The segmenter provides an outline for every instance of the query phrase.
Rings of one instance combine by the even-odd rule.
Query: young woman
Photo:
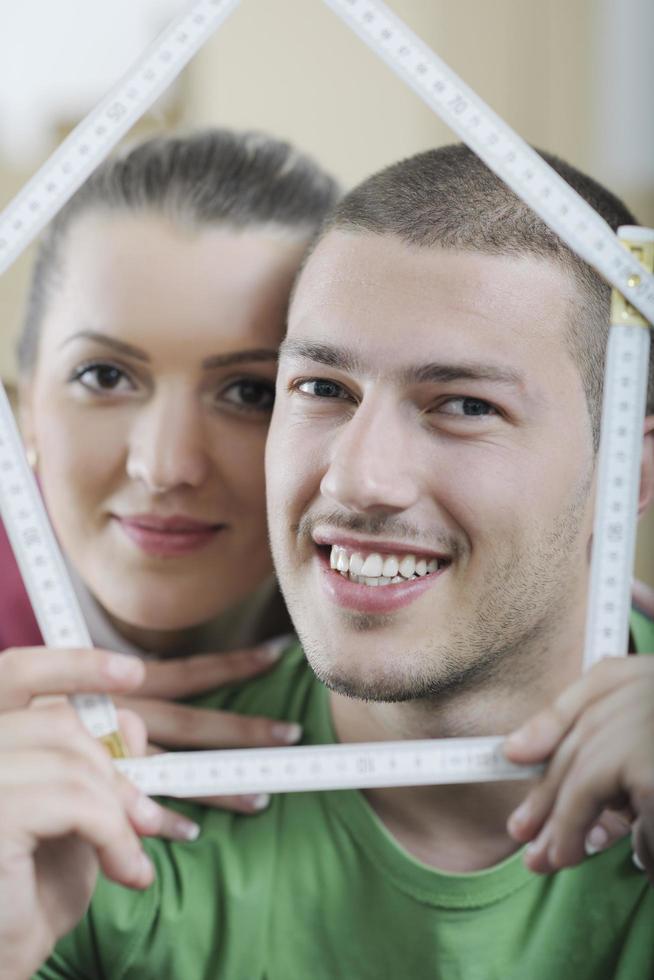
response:
[[[288,744],[300,738],[297,726],[194,709],[169,702],[268,669],[281,651],[279,638],[290,626],[272,574],[265,519],[263,452],[274,389],[277,348],[283,334],[289,292],[304,253],[337,193],[333,179],[288,145],[260,135],[211,130],[183,138],[155,138],[102,165],[51,223],[37,255],[19,350],[21,417],[25,440],[96,646],[146,656],[146,679],[131,706],[144,718],[151,743],[180,747]],[[36,645],[40,640],[4,539],[0,544],[4,602],[0,612],[0,648]],[[231,801],[233,807],[252,811],[267,802],[260,798]]]

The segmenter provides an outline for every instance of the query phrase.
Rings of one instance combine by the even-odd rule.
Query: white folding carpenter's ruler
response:
[[[604,401],[602,442],[586,659],[587,666],[604,655],[625,653],[635,529],[635,517],[649,332],[644,326],[654,320],[654,278],[641,262],[650,261],[646,230],[626,233],[626,249],[604,220],[379,0],[324,0],[328,5],[574,250],[590,264],[628,301],[614,300],[615,326],[611,331]],[[515,767],[503,758],[500,736],[481,738],[212,752],[172,753],[148,759],[120,760],[117,764],[147,792],[181,796],[292,791],[530,778],[539,767]],[[151,46],[114,90],[88,115],[0,216],[0,273],[9,266],[179,72],[237,5],[239,0],[196,0]],[[88,646],[90,641],[30,471],[27,467],[8,402],[0,400],[0,507],[46,642],[54,646]],[[114,709],[106,697],[77,698],[75,706],[92,733],[110,738],[116,727]]]

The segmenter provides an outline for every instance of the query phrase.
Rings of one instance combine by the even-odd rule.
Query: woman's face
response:
[[[277,348],[282,337],[289,291],[306,243],[286,233],[254,228],[240,233],[226,228],[189,230],[154,215],[97,212],[83,214],[69,230],[42,329],[37,366],[24,392],[23,417],[26,439],[38,451],[38,473],[51,519],[66,554],[85,583],[106,610],[120,622],[151,630],[179,629],[207,621],[250,593],[271,571],[265,516],[263,458],[274,388]]]

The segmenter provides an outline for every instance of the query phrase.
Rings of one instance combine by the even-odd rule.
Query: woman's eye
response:
[[[240,408],[254,411],[271,412],[274,402],[274,385],[270,382],[253,379],[243,379],[229,385],[222,393],[222,399]]]
[[[302,382],[296,386],[297,390],[305,394],[318,398],[344,399],[349,397],[347,391],[340,385],[335,382],[324,379],[310,379]]]
[[[489,403],[481,399],[470,397],[458,397],[449,399],[442,404],[438,410],[446,414],[469,417],[481,417],[498,414],[496,409]]]
[[[93,364],[81,368],[74,374],[73,379],[89,390],[96,392],[129,391],[134,390],[134,384],[123,370],[111,364]]]

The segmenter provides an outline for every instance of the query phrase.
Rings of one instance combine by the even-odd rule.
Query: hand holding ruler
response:
[[[379,0],[323,0],[378,55],[570,246],[615,288],[607,361],[585,661],[586,668],[605,655],[622,655],[626,652],[649,341],[648,323],[654,322],[654,231],[624,228],[625,248],[601,217]],[[147,792],[181,796],[293,791],[531,778],[539,767],[517,767],[504,760],[499,737],[165,754],[154,758],[122,760],[116,764]],[[78,126],[0,216],[0,273],[6,269],[161,93],[238,4],[238,0],[195,0],[144,54],[117,87]],[[91,642],[27,462],[7,399],[0,400],[0,509],[47,645],[85,648]],[[106,740],[114,755],[124,754],[116,730],[115,712],[109,698],[82,696],[74,704],[91,733]]]

